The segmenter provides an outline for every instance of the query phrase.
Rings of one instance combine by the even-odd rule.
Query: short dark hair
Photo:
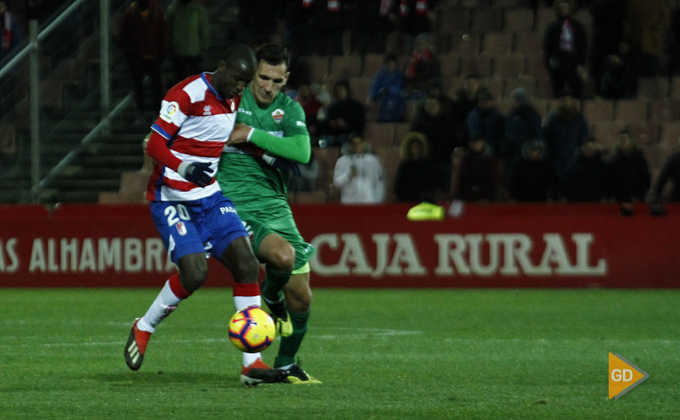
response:
[[[390,53],[392,52],[384,54],[383,63],[385,63],[385,64],[391,61],[397,62],[397,55],[394,53]]]
[[[262,46],[257,50],[256,55],[256,59],[258,64],[263,60],[269,64],[275,66],[285,62],[286,67],[286,71],[290,66],[290,56],[287,48],[281,45],[277,44],[270,43]]]

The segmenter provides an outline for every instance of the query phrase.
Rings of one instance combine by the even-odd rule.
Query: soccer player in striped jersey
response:
[[[298,384],[315,384],[322,383],[301,369],[295,358],[307,330],[311,301],[309,260],[315,251],[315,247],[305,242],[297,228],[287,201],[287,184],[292,172],[299,171],[296,162],[307,163],[311,155],[311,146],[304,113],[300,105],[280,91],[288,79],[289,57],[286,48],[271,43],[260,48],[256,54],[258,64],[254,79],[243,93],[236,124],[222,156],[216,177],[225,195],[232,199],[240,216],[252,232],[253,248],[258,259],[265,264],[266,277],[261,294],[277,321],[277,331],[282,338],[273,366],[289,371],[287,382]]]
[[[234,302],[237,310],[253,305],[260,306],[260,293],[257,278],[259,264],[253,253],[247,233],[230,200],[222,195],[219,185],[213,177],[224,145],[233,129],[242,91],[253,78],[256,65],[254,52],[246,45],[236,45],[227,49],[215,72],[189,77],[172,88],[163,99],[159,117],[153,125],[146,152],[155,162],[147,193],[153,219],[171,259],[178,267],[178,273],[171,276],[144,316],[134,321],[124,352],[127,365],[132,371],[141,368],[149,338],[158,324],[204,283],[208,270],[206,255],[212,255],[232,272],[234,279]],[[260,362],[248,368],[251,383],[283,381],[287,375],[286,370],[272,369]]]

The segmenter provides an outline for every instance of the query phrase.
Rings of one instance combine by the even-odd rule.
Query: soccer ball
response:
[[[235,313],[229,323],[229,336],[232,343],[239,351],[250,353],[256,353],[262,351],[271,345],[275,337],[275,325],[273,320],[269,314],[257,306],[250,306]]]

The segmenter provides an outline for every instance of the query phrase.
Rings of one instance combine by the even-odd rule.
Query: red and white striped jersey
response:
[[[203,73],[188,78],[173,87],[163,99],[158,119],[152,126],[152,136],[159,135],[164,139],[171,153],[180,160],[187,163],[198,162],[209,163],[214,175],[223,148],[234,127],[241,96],[230,99],[220,98],[210,83],[210,73]],[[147,199],[151,201],[188,201],[207,197],[220,190],[218,183],[213,179],[210,185],[203,188],[187,181],[174,170],[155,161],[154,169],[147,188]]]

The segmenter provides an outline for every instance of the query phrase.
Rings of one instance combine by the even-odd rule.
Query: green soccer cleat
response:
[[[305,372],[298,364],[293,364],[288,370],[289,374],[286,380],[288,383],[295,384],[321,384],[323,383]],[[297,363],[300,363],[299,358]]]
[[[272,313],[271,315],[275,322],[276,328],[276,333],[282,337],[287,337],[293,334],[293,328],[291,320],[285,308],[285,304],[283,300],[274,303],[270,303],[266,299],[265,302],[269,308]]]
[[[285,320],[274,315],[273,314],[273,318],[275,322],[276,329],[276,333],[282,337],[287,337],[293,334],[293,328],[292,323],[288,315]]]

